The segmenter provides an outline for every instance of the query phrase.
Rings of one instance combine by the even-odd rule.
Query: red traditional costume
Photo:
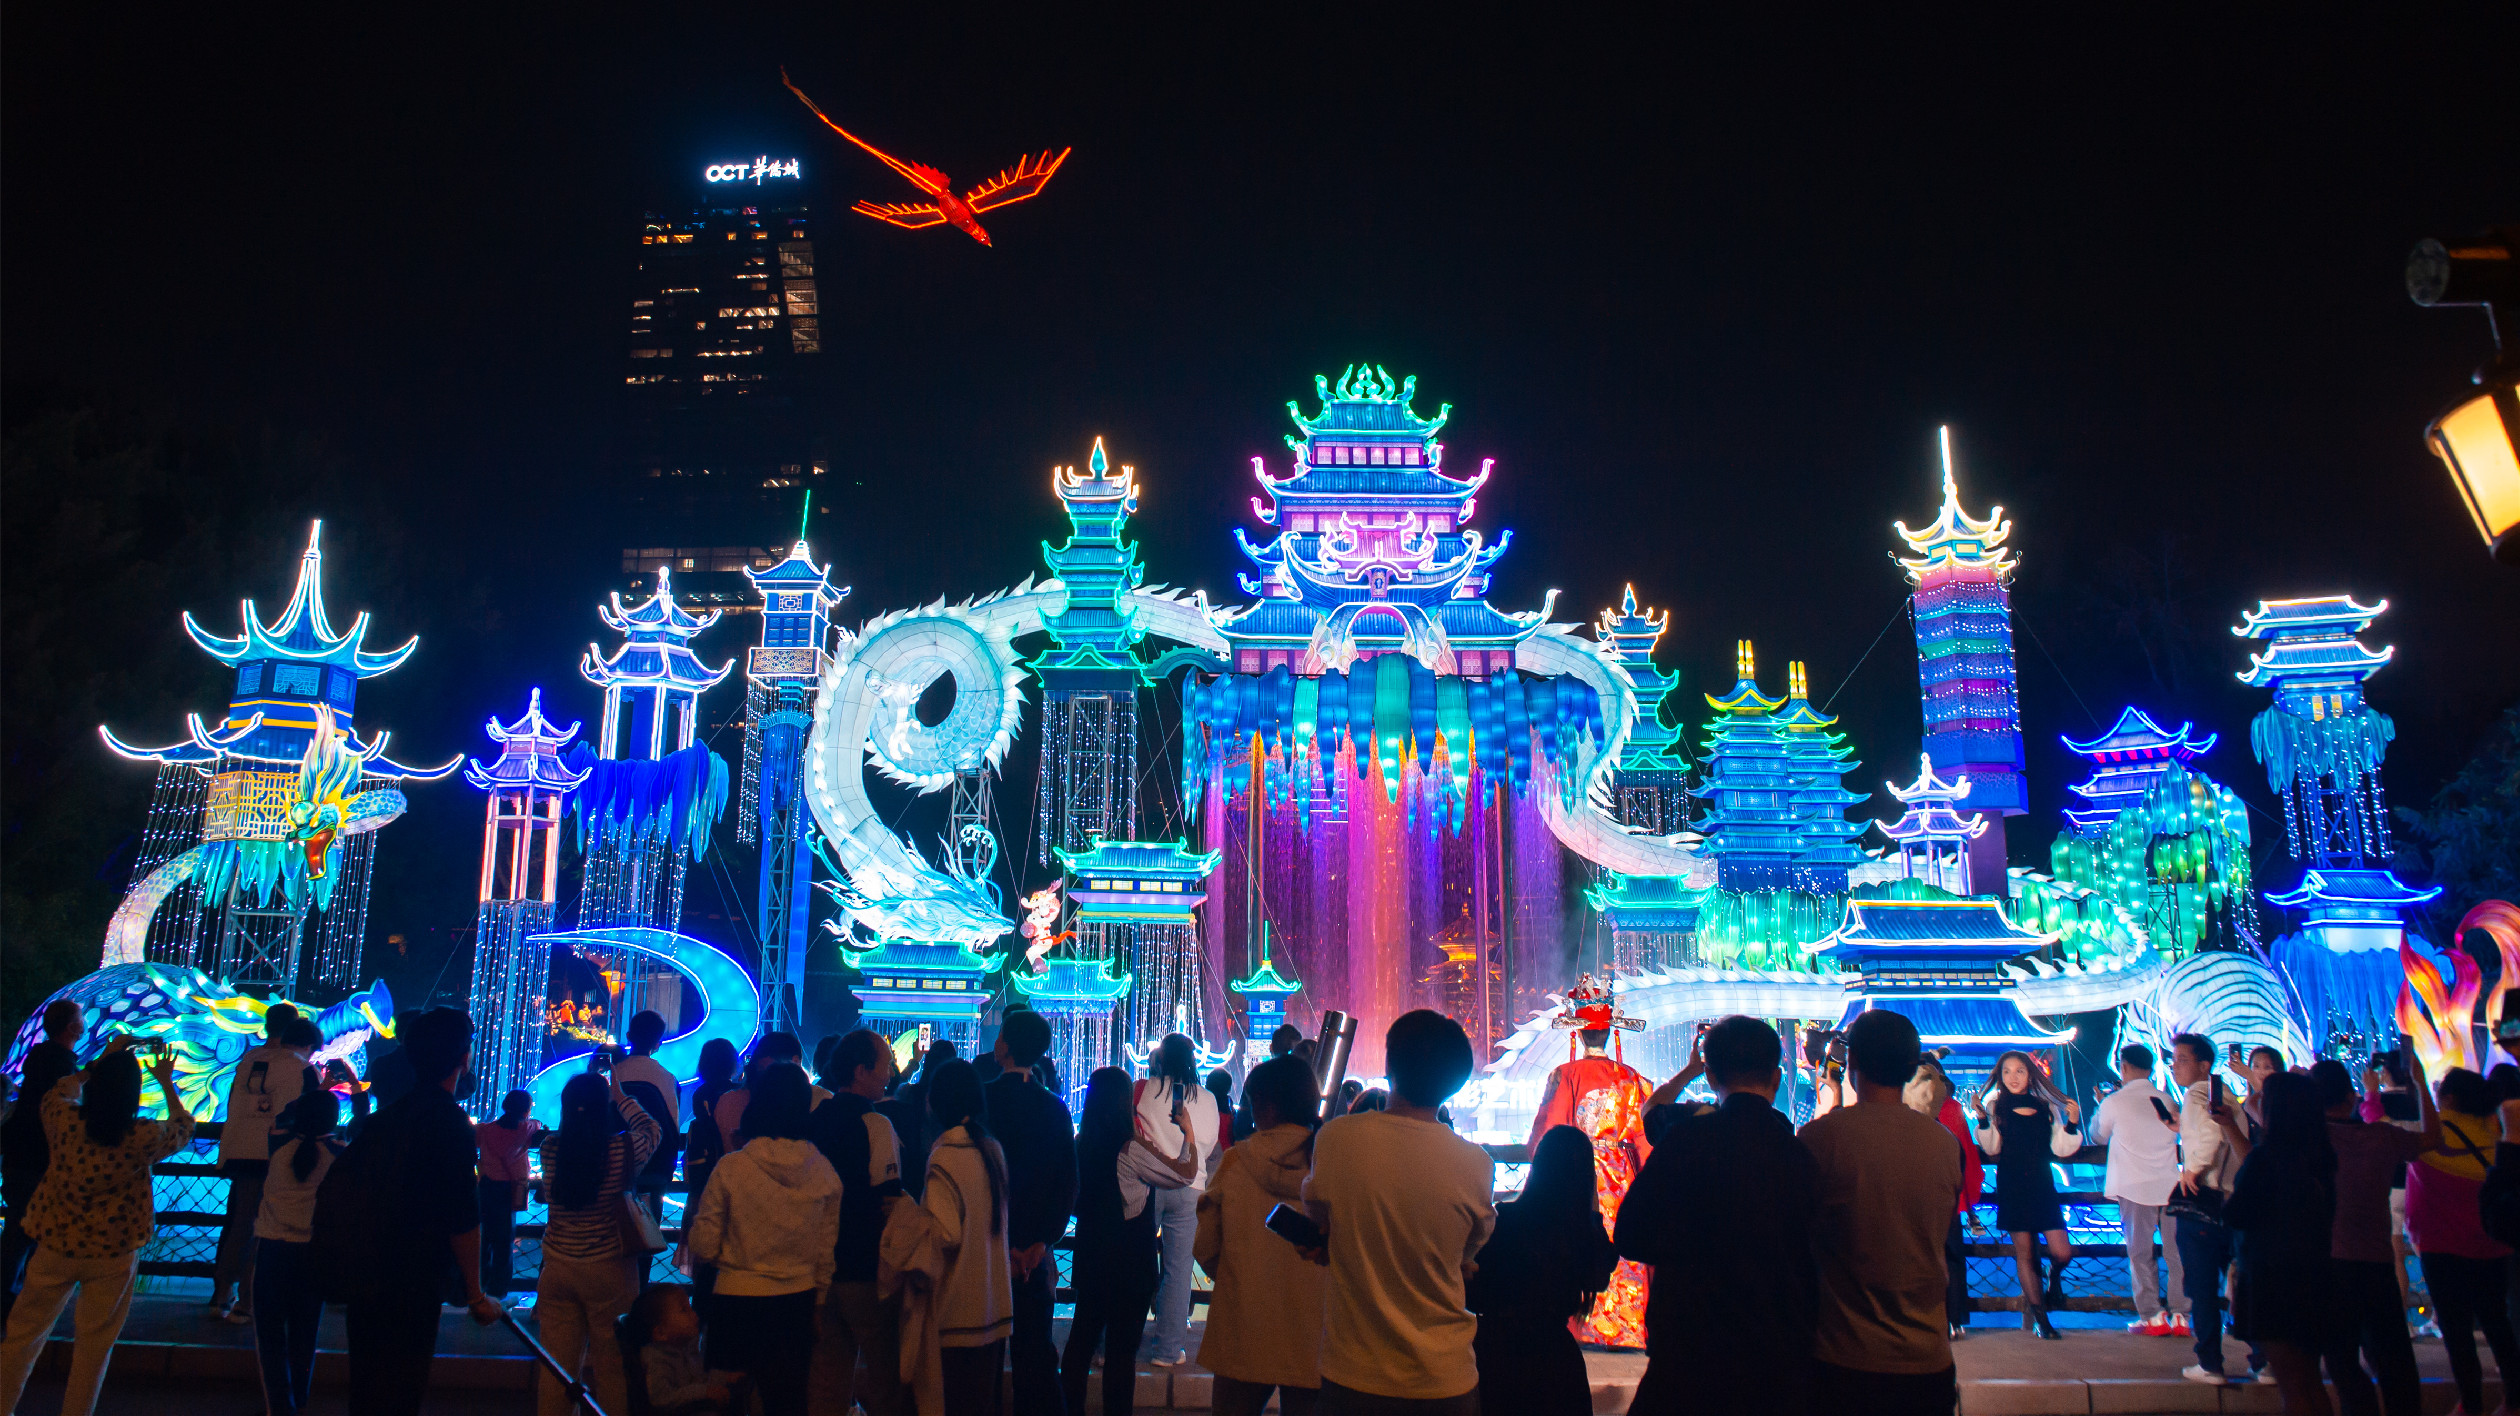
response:
[[[1607,1055],[1579,1055],[1551,1071],[1528,1140],[1535,1156],[1541,1137],[1554,1125],[1572,1125],[1586,1134],[1593,1146],[1599,1208],[1605,1229],[1615,1232],[1619,1207],[1650,1151],[1642,1131],[1642,1116],[1651,1088],[1641,1074]],[[1613,1347],[1643,1349],[1649,1269],[1623,1259],[1588,1315],[1569,1322],[1578,1341]],[[1619,1016],[1610,993],[1586,975],[1567,996],[1567,1007],[1552,1026],[1583,1031],[1642,1029],[1642,1021]]]

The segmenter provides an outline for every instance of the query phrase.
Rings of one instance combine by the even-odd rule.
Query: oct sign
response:
[[[704,170],[705,180],[711,183],[751,180],[758,185],[766,178],[797,178],[799,174],[799,159],[772,160],[762,156],[751,161],[709,165]]]

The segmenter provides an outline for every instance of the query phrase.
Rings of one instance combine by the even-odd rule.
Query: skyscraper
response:
[[[702,166],[681,199],[650,209],[640,222],[622,360],[629,411],[624,571],[653,573],[659,562],[684,573],[684,592],[708,600],[710,587],[691,574],[723,573],[741,599],[752,599],[740,570],[752,567],[755,542],[766,528],[788,524],[804,491],[828,470],[829,454],[813,423],[809,383],[822,349],[821,313],[807,188],[797,159],[764,157]]]

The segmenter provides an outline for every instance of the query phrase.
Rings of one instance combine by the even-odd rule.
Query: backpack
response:
[[[381,1290],[386,1258],[381,1237],[384,1231],[377,1192],[378,1147],[371,1135],[363,1134],[335,1159],[319,1186],[309,1250],[316,1287],[324,1302],[350,1303],[375,1297]]]
[[[620,1084],[622,1093],[637,1103],[659,1126],[661,1133],[659,1144],[641,1170],[641,1176],[668,1180],[672,1176],[675,1158],[682,1148],[682,1137],[671,1112],[657,1088],[648,1081],[635,1080]]]

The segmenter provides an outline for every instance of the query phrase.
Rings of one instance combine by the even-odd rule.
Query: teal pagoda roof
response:
[[[1990,826],[1985,816],[1962,817],[1952,808],[1968,794],[1967,776],[1947,781],[1935,775],[1931,754],[1921,755],[1918,779],[1905,787],[1885,782],[1885,788],[1907,809],[1897,821],[1880,825],[1883,834],[1895,842],[1924,841],[1966,842],[1983,834]]]
[[[1030,664],[1049,687],[1132,689],[1144,680],[1132,649],[1144,637],[1135,610],[1123,607],[1123,597],[1141,586],[1145,576],[1133,544],[1125,539],[1126,523],[1139,504],[1133,467],[1124,463],[1114,477],[1102,438],[1095,438],[1084,477],[1072,467],[1053,468],[1052,486],[1071,522],[1071,535],[1063,547],[1042,543],[1045,565],[1068,593],[1064,610],[1043,620],[1054,643]]]
[[[1585,898],[1614,931],[1677,933],[1694,927],[1711,890],[1691,887],[1683,876],[1632,876],[1613,872],[1605,882],[1586,887]]]
[[[1111,958],[1088,959],[1068,957],[1047,959],[1038,975],[1018,968],[1009,972],[1014,988],[1046,1014],[1104,1014],[1133,988],[1134,975],[1112,972],[1117,962]]]
[[[1189,850],[1185,842],[1116,842],[1096,839],[1088,850],[1076,851],[1059,848],[1054,852],[1072,876],[1125,877],[1135,880],[1147,879],[1201,881],[1212,874],[1221,858],[1222,851],[1200,853]]]
[[[1650,606],[1640,613],[1633,584],[1626,586],[1618,610],[1605,609],[1594,627],[1596,640],[1610,647],[1615,658],[1636,686],[1637,713],[1618,766],[1625,772],[1675,767],[1682,757],[1682,730],[1661,724],[1658,712],[1666,697],[1678,687],[1678,675],[1661,670],[1654,662],[1653,651],[1671,622],[1668,610],[1658,614]]]

